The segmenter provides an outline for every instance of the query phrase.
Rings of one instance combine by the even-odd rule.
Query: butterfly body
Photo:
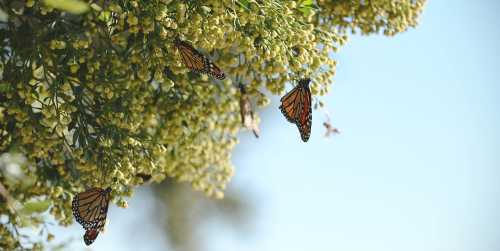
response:
[[[299,84],[279,100],[281,101],[280,109],[283,114],[288,121],[297,125],[301,136],[301,138],[304,142],[308,141],[311,132],[312,118],[311,93],[309,88],[310,78],[299,80]]]
[[[99,232],[103,229],[106,221],[107,214],[110,197],[111,188],[105,188],[107,189],[97,188],[92,188],[78,194],[73,198],[72,205],[72,211],[75,218],[78,223],[81,224],[86,231],[84,235],[84,240],[87,246],[88,245],[92,244],[97,237]]]
[[[212,76],[217,79],[221,80],[225,79],[225,75],[223,71],[206,57],[192,46],[188,43],[177,38],[174,41],[174,46],[178,49],[181,56],[182,62],[183,60],[184,65],[192,71],[203,74],[208,74]]]

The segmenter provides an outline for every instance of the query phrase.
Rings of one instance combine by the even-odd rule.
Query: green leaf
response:
[[[10,88],[9,84],[7,83],[0,83],[0,92],[7,92]]]
[[[23,214],[42,213],[46,211],[49,207],[51,205],[50,201],[46,200],[48,201],[38,201],[28,202],[24,204],[24,206],[21,211]]]
[[[250,9],[250,2],[247,0],[240,0],[236,1],[236,3],[245,9],[249,11]]]
[[[306,16],[308,16],[310,13],[313,7],[313,1],[311,0],[304,0],[302,1],[301,1],[298,9]]]
[[[44,0],[44,2],[47,6],[55,8],[60,10],[69,12],[73,14],[81,14],[86,12],[90,9],[89,8],[88,4],[80,0]]]

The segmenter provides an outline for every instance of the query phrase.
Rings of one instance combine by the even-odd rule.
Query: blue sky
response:
[[[276,103],[267,113],[276,120],[262,122],[262,140],[244,139],[237,153],[245,156],[236,160],[236,185],[253,187],[260,194],[257,234],[248,241],[233,248],[217,248],[212,250],[274,250],[411,251],[458,251],[462,250],[489,251],[500,250],[500,186],[498,182],[500,162],[498,151],[500,147],[500,58],[500,20],[496,17],[499,4],[488,1],[429,1],[418,28],[392,38],[378,36],[353,38],[336,56],[339,63],[332,92],[327,98],[334,125],[342,129],[342,134],[329,140],[322,138],[322,113],[314,113],[313,134],[307,145],[299,141],[296,127],[281,119]]]
[[[213,222],[205,226],[207,238],[207,251],[279,251],[328,250],[351,251],[500,251],[500,153],[500,19],[496,17],[500,4],[495,1],[461,1],[429,1],[417,28],[392,38],[380,36],[362,37],[356,36],[336,55],[338,67],[332,91],[326,98],[333,124],[341,129],[342,134],[329,139],[323,138],[323,113],[314,111],[312,135],[308,144],[301,141],[296,127],[282,118],[276,101],[262,113],[262,137],[256,141],[250,133],[242,133],[241,144],[236,148],[234,163],[237,169],[231,186],[242,188],[254,197],[257,211],[247,231],[243,234]],[[165,242],[150,223],[156,220],[148,218],[148,192],[141,191],[130,201],[128,210],[112,208],[110,212],[111,221],[107,232],[92,245],[92,250],[154,250],[166,250]],[[142,221],[147,221],[137,235],[124,234],[123,228],[139,228]],[[81,230],[73,225],[68,233],[79,238]]]

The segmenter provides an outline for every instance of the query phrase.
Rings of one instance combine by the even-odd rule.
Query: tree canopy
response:
[[[302,77],[311,77],[311,93],[316,97],[324,95],[329,91],[337,62],[331,57],[347,40],[350,33],[394,35],[416,25],[426,0],[113,0],[82,1],[77,0],[0,0],[0,203],[0,240],[0,247],[9,250],[25,248],[40,249],[40,244],[19,235],[18,228],[43,225],[44,220],[38,213],[48,210],[61,225],[72,224],[71,200],[75,194],[93,186],[113,188],[111,194],[117,206],[126,207],[124,197],[131,196],[135,187],[143,184],[146,177],[158,182],[168,177],[192,184],[193,188],[222,199],[224,190],[234,171],[230,161],[232,148],[238,143],[236,135],[241,128],[238,83],[244,84],[250,98],[259,108],[269,103],[268,95],[284,93],[286,84]],[[177,38],[189,42],[219,66],[227,76],[223,81],[206,75],[189,72],[172,42]]]

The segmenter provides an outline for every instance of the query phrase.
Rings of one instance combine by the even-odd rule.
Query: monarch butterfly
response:
[[[206,57],[198,51],[192,46],[188,43],[177,38],[174,41],[174,45],[179,51],[183,62],[186,67],[195,72],[204,74],[208,74],[212,76],[217,79],[221,80],[225,79],[225,75],[223,71]]]
[[[245,127],[253,132],[256,138],[259,138],[259,129],[254,118],[254,113],[251,107],[251,103],[249,98],[246,92],[245,86],[244,85],[240,83],[239,86],[241,96],[240,97],[240,112],[242,123]]]
[[[72,205],[72,211],[75,218],[78,223],[81,224],[86,231],[84,235],[84,240],[86,245],[92,244],[104,226],[106,219],[110,196],[111,188],[109,187],[105,189],[97,188],[92,188],[78,194],[73,198]]]
[[[280,99],[281,102],[280,109],[283,114],[288,121],[297,125],[301,136],[301,139],[305,142],[307,142],[310,136],[311,130],[312,118],[311,95],[309,88],[310,78],[300,79],[297,86]]]

